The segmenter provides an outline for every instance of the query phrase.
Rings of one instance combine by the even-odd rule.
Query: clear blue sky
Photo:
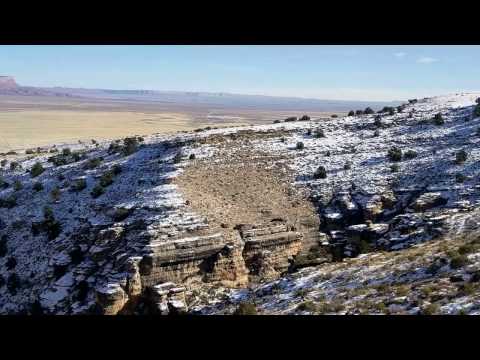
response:
[[[329,99],[374,100],[404,100],[411,97],[421,97],[455,92],[480,90],[480,46],[151,46],[0,46],[0,75],[13,75],[21,85],[81,87],[90,88],[172,90],[221,92],[306,97]]]

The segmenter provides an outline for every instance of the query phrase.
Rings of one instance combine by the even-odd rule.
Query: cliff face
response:
[[[218,302],[223,287],[241,289],[265,282],[290,284],[297,274],[307,273],[298,283],[307,284],[312,266],[337,273],[339,284],[349,284],[340,274],[350,258],[381,251],[392,252],[450,236],[479,231],[474,215],[480,198],[478,136],[479,118],[473,115],[476,94],[468,94],[424,100],[406,105],[390,114],[353,116],[327,121],[308,120],[258,126],[205,130],[166,136],[155,135],[109,143],[76,144],[67,149],[51,147],[32,155],[7,155],[1,165],[0,208],[0,313],[38,312],[63,314],[96,313],[103,314],[205,312],[223,311],[229,307],[211,309],[209,302]],[[320,291],[330,291],[338,282],[327,282],[325,287],[311,285]],[[431,121],[437,113],[443,114],[443,125]],[[363,277],[364,267],[355,267],[363,273],[348,272],[349,276]],[[272,304],[265,301],[265,310]]]

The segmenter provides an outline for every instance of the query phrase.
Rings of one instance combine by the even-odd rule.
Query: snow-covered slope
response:
[[[181,133],[174,136],[153,135],[144,137],[128,152],[121,141],[115,146],[108,143],[75,144],[62,156],[62,148],[51,147],[36,154],[6,156],[0,171],[0,251],[0,313],[31,312],[40,309],[53,313],[75,314],[95,311],[98,292],[108,293],[117,286],[128,286],[129,280],[126,264],[151,253],[155,247],[208,228],[209,221],[204,214],[194,212],[174,181],[193,161],[206,163],[227,162],[246,149],[255,155],[244,161],[254,161],[256,157],[275,155],[293,175],[293,187],[307,189],[322,221],[320,231],[325,240],[321,245],[335,252],[343,262],[305,269],[273,284],[259,286],[258,292],[268,286],[279,286],[279,293],[288,304],[279,306],[276,297],[261,304],[265,312],[290,313],[298,301],[290,292],[282,296],[282,289],[312,289],[327,299],[352,283],[344,281],[311,282],[318,277],[348,274],[356,284],[381,276],[378,268],[389,266],[387,260],[377,264],[375,255],[361,255],[361,259],[344,260],[365,252],[365,241],[370,251],[404,249],[434,239],[457,236],[477,231],[475,217],[480,198],[479,164],[480,118],[472,116],[479,93],[441,96],[407,104],[398,112],[333,118],[327,121],[312,120]],[[402,161],[391,161],[387,153],[395,146],[402,151]],[[34,178],[29,172],[37,161],[46,170]],[[54,165],[47,160],[54,155],[68,163]],[[201,312],[202,306],[192,294],[192,307]],[[100,182],[105,185],[101,194],[91,195]],[[314,176],[319,166],[324,167],[326,177]],[[432,121],[437,114],[442,114],[443,123]],[[457,160],[460,151],[465,151],[466,159]],[[325,136],[318,136],[318,130],[322,130]],[[369,258],[376,265],[368,266]]]

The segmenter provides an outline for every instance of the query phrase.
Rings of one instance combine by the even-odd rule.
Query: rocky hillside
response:
[[[285,314],[336,313],[477,313],[479,304],[480,246],[476,236],[478,229],[480,119],[476,101],[480,94],[460,94],[410,101],[402,106],[321,121],[306,117],[271,124],[223,129],[201,129],[172,136],[137,136],[108,143],[96,143],[28,150],[23,154],[2,154],[0,185],[0,313],[110,314],[237,313]]]

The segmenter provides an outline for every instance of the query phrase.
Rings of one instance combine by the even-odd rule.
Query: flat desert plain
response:
[[[215,127],[238,125],[269,123],[276,119],[283,119],[289,116],[302,116],[297,112],[248,109],[216,108],[203,105],[179,105],[159,102],[155,103],[62,98],[14,96],[0,96],[0,152],[24,149],[34,147],[76,143],[80,140],[87,141],[92,139],[101,140],[114,139],[134,135],[143,135],[191,130],[208,126]],[[307,114],[313,118],[328,117],[333,113],[316,112]]]

